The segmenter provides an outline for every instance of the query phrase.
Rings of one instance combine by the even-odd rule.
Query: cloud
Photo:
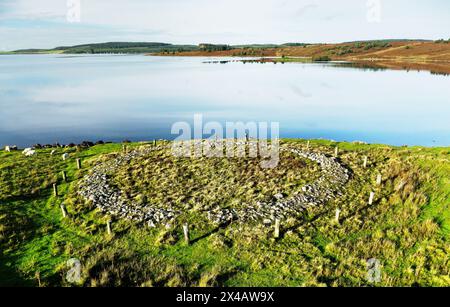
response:
[[[2,0],[0,4],[0,30],[3,35],[7,31],[13,31],[15,35],[2,36],[2,47],[11,46],[15,48],[50,47],[65,44],[85,43],[91,41],[107,41],[113,39],[124,41],[136,40],[161,41],[176,43],[198,43],[202,42],[240,44],[245,43],[328,42],[346,41],[358,39],[399,38],[435,38],[449,36],[445,31],[450,27],[450,20],[448,16],[449,2],[436,0],[425,2],[417,0],[383,1],[383,22],[376,25],[367,23],[366,17],[367,13],[366,0],[348,0],[344,2],[331,0],[248,0],[128,0],[81,0],[81,24],[70,24],[66,21],[67,7],[67,0]],[[33,35],[38,35],[40,39],[33,39]]]
[[[44,0],[30,1],[18,0],[16,1],[5,1],[0,6],[0,21],[11,20],[26,20],[30,21],[37,20],[53,21],[57,20],[64,21],[66,14],[66,1],[50,0]]]
[[[313,10],[319,7],[316,3],[311,3],[313,4],[309,4],[305,5],[297,10],[296,9],[295,15],[299,16],[300,17],[304,15],[308,12]]]

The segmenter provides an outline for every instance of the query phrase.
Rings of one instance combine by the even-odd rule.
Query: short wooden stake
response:
[[[364,157],[363,166],[365,168],[367,168],[368,161],[368,157],[366,156]]]
[[[339,154],[339,148],[337,145],[335,148],[335,156],[337,157]]]
[[[369,205],[372,205],[374,200],[375,193],[373,192],[370,193],[369,201]]]
[[[67,182],[67,175],[65,171],[62,171],[62,178],[64,182]]]
[[[67,217],[67,213],[63,204],[60,205],[60,206],[62,213],[63,218],[66,218]]]
[[[110,234],[111,236],[112,232],[111,222],[112,224],[111,220],[108,220],[107,223],[107,232],[109,236]]]
[[[335,217],[335,222],[338,223],[339,223],[339,221],[341,210],[337,209],[336,208]]]
[[[53,188],[54,196],[57,197],[58,197],[58,189],[57,184],[53,184]]]
[[[275,225],[274,236],[275,238],[279,238],[280,236],[280,220],[278,219],[275,220]]]
[[[307,144],[307,150],[311,149],[310,148],[310,142],[308,139]]]
[[[157,140],[155,139],[153,143],[153,144],[156,148],[157,144]]]
[[[79,169],[81,169],[81,160],[80,159],[76,159],[77,167]]]
[[[188,224],[184,224],[183,227],[184,237],[186,244],[190,244],[189,232],[189,228]]]
[[[378,177],[377,178],[376,183],[377,185],[381,185],[382,183],[382,175],[380,174],[376,176]]]

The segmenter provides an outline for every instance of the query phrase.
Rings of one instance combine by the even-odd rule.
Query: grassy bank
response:
[[[340,160],[352,171],[352,178],[346,187],[346,193],[325,206],[312,208],[301,218],[282,221],[280,239],[273,239],[273,228],[258,224],[218,226],[194,220],[190,226],[192,243],[184,244],[180,221],[168,227],[150,228],[141,224],[112,218],[112,236],[106,233],[106,222],[110,217],[98,211],[76,193],[79,180],[97,163],[123,151],[121,144],[100,145],[86,149],[58,149],[55,155],[50,155],[51,149],[38,150],[37,156],[26,158],[19,152],[0,152],[0,285],[17,285],[44,286],[65,285],[66,261],[71,258],[78,258],[82,265],[82,279],[80,285],[91,286],[368,286],[366,260],[374,257],[380,261],[382,276],[379,286],[450,286],[450,248],[450,148],[395,147],[311,140],[311,150],[332,155],[337,144],[340,149]],[[196,202],[211,202],[220,194],[224,203],[231,198],[234,203],[244,203],[266,188],[265,196],[280,192],[290,194],[302,184],[316,177],[314,166],[299,160],[295,167],[305,166],[299,173],[292,173],[291,158],[285,157],[280,173],[260,173],[253,163],[218,161],[207,161],[204,169],[199,162],[177,161],[176,168],[167,168],[166,164],[175,162],[164,151],[152,161],[135,161],[116,175],[117,185],[132,198],[144,196],[161,202],[176,201],[189,203],[179,191],[191,188],[189,197]],[[283,144],[306,149],[306,140],[284,140]],[[253,181],[260,184],[257,189],[247,186],[248,194],[237,188]],[[368,206],[368,198],[371,191],[375,192],[375,202]],[[63,202],[67,210],[68,217],[63,219],[60,206]],[[52,185],[58,183],[59,197],[54,197]],[[336,207],[341,210],[339,222],[334,221]],[[382,174],[383,182],[379,187],[375,182],[378,174]],[[61,158],[62,152],[68,152],[71,157],[64,162]],[[207,185],[210,189],[207,196],[198,192]],[[78,171],[75,161],[78,157],[82,162],[82,169]],[[206,180],[204,185],[192,182],[192,178]],[[368,156],[368,168],[363,167],[363,156]],[[174,187],[167,178],[179,179]],[[62,170],[67,173],[67,183],[62,180]],[[216,193],[222,185],[227,193]],[[129,144],[129,150],[143,144]],[[194,204],[189,214],[196,215]],[[178,169],[186,176],[179,178]]]

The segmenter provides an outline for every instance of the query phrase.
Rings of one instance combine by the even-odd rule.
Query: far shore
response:
[[[165,52],[146,54],[149,56],[169,56],[192,57],[222,57],[259,58],[258,62],[287,63],[296,63],[328,61],[338,61],[352,63],[356,65],[387,69],[427,71],[438,74],[450,75],[450,43],[447,41],[397,41],[399,42],[372,43],[362,42],[335,44],[321,44],[313,45],[293,46],[277,48],[234,48],[227,50],[203,50],[179,52]]]
[[[295,43],[278,45],[270,44],[263,45],[253,44],[236,46],[211,44],[189,45],[175,45],[163,43],[136,43],[128,42],[91,44],[68,47],[59,47],[51,49],[28,49],[13,51],[2,51],[0,55],[41,55],[48,54],[72,56],[77,55],[143,55],[150,56],[183,57],[248,58],[260,62],[283,63],[325,62],[332,61],[348,62],[360,67],[401,70],[429,71],[432,73],[446,75],[450,74],[450,40],[429,41],[425,40],[376,40],[372,41],[361,41],[333,44],[321,44]]]

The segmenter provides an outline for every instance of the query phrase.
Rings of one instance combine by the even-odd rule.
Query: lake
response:
[[[170,134],[172,123],[179,121],[192,121],[194,114],[202,114],[205,121],[258,121],[280,122],[280,137],[316,138],[400,145],[450,146],[450,77],[427,72],[382,70],[370,70],[324,63],[253,64],[249,63],[207,64],[210,58],[153,57],[138,55],[89,55],[79,56],[57,55],[0,55],[0,146],[16,144],[23,147],[36,144],[81,142],[85,140],[96,141],[150,140],[156,138],[175,138]]]

